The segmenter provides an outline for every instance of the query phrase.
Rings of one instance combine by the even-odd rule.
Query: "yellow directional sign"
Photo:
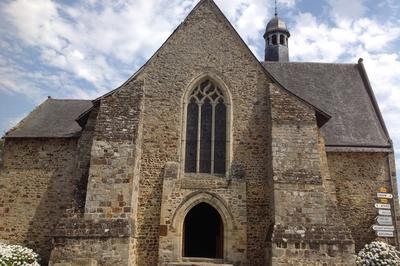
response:
[[[379,192],[384,193],[386,193],[388,191],[386,187],[380,187]]]
[[[387,204],[388,203],[388,199],[384,198],[380,198],[379,201],[380,203]]]

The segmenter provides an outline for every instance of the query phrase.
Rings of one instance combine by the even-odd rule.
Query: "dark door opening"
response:
[[[183,256],[186,257],[215,258],[223,258],[223,225],[221,217],[217,210],[216,210],[210,205],[206,203],[200,203],[191,209],[186,216],[184,221],[183,248]]]

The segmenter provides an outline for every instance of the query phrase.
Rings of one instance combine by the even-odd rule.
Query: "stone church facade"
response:
[[[212,0],[201,0],[184,21],[144,66],[119,88],[93,101],[48,99],[5,135],[5,144],[0,176],[0,238],[6,242],[23,244],[40,253],[43,264],[58,265],[241,265],[355,265],[354,254],[365,244],[377,238],[372,228],[377,212],[374,207],[377,192],[384,188],[395,197],[390,201],[395,237],[385,239],[398,247],[399,211],[393,148],[361,60],[356,64],[288,63],[288,39],[290,35],[283,21],[277,17],[271,20],[265,33],[266,61],[259,62]]]

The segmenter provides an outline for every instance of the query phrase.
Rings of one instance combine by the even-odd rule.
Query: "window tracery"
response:
[[[222,174],[226,173],[226,156],[227,110],[224,95],[221,89],[208,79],[194,88],[190,95],[188,100],[187,111],[185,164],[185,172],[190,173],[199,173]]]

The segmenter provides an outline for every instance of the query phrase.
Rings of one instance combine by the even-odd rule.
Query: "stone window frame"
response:
[[[181,103],[182,116],[181,121],[182,121],[181,126],[180,161],[180,168],[181,178],[187,176],[211,176],[228,177],[231,169],[232,155],[232,116],[233,118],[232,109],[232,98],[228,87],[224,81],[217,75],[211,72],[207,72],[200,75],[193,79],[186,88]],[[226,110],[226,156],[225,160],[226,164],[225,170],[225,174],[195,173],[185,173],[185,163],[186,141],[187,115],[187,109],[190,97],[193,90],[200,84],[207,80],[209,80],[219,87],[224,95],[224,99]]]

